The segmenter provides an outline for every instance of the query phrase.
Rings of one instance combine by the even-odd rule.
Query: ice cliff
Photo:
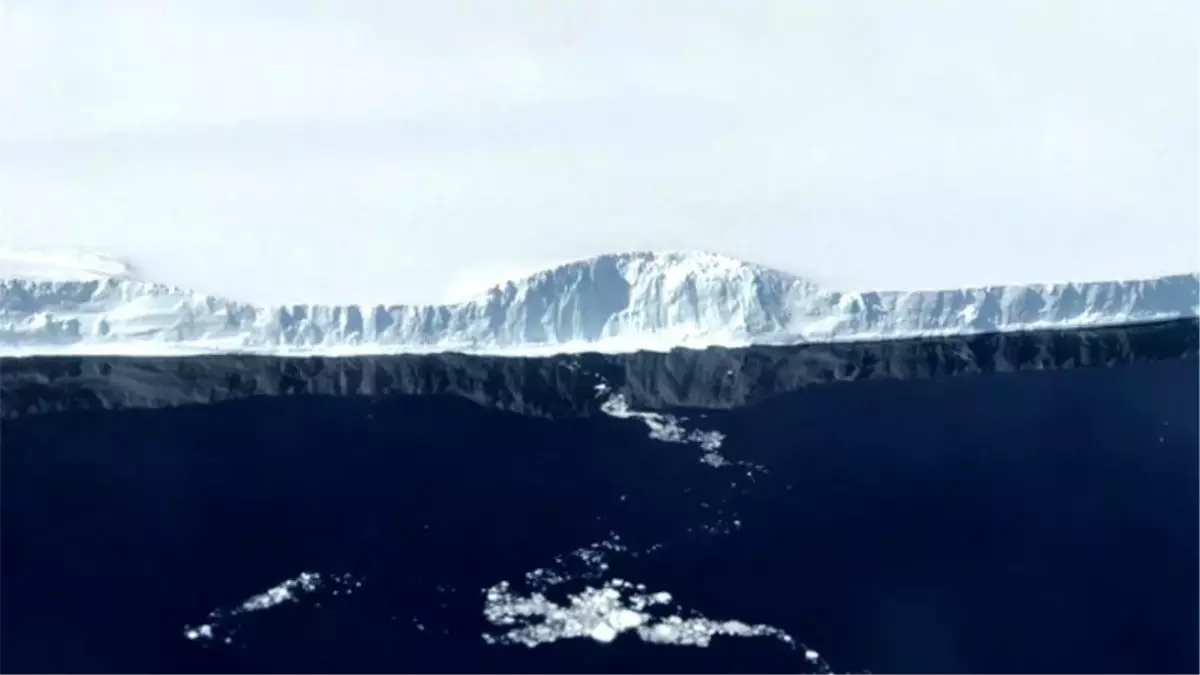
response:
[[[502,353],[661,350],[677,347],[729,346],[891,338],[1062,327],[1113,325],[1196,316],[1200,299],[1200,275],[1188,274],[1148,279],[1077,283],[1050,283],[918,291],[851,291],[826,288],[794,275],[708,252],[638,252],[600,256],[563,265],[494,287],[473,299],[448,305],[299,305],[267,307],[199,294],[141,279],[133,270],[108,257],[10,257],[0,268],[0,356],[66,352],[107,354],[237,352],[321,354],[456,351]]]

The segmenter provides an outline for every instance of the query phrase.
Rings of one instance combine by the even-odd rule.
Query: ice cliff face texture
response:
[[[1200,323],[1195,319],[1083,329],[996,333],[899,340],[861,341],[613,354],[586,353],[522,358],[451,353],[380,355],[341,358],[244,355],[198,355],[187,358],[111,356],[38,356],[0,361],[0,420],[54,412],[200,405],[259,397],[328,396],[453,396],[512,413],[558,419],[606,414],[605,407],[619,396],[633,410],[661,411],[679,408],[736,409],[813,386],[845,382],[934,379],[1035,370],[1040,371],[1123,367],[1173,361],[1193,361],[1200,352]]]
[[[0,353],[13,355],[75,351],[97,353],[177,353],[223,351],[282,353],[395,352],[459,350],[481,352],[627,351],[757,343],[784,344],[826,340],[868,339],[1090,325],[1111,325],[1196,316],[1200,299],[1200,275],[1178,275],[1146,280],[1004,286],[934,291],[850,292],[822,288],[797,276],[712,254],[685,252],[606,255],[565,265],[495,287],[471,300],[449,305],[303,305],[264,307],[206,296],[137,279],[131,271],[105,261],[60,272],[8,272],[0,282]]]

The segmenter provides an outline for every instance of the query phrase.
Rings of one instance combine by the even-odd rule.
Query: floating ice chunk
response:
[[[320,576],[315,573],[303,572],[298,577],[286,581],[277,586],[272,588],[261,594],[256,595],[243,602],[239,609],[243,612],[261,611],[288,601],[295,601],[297,597],[296,592],[310,593],[320,587],[321,581]]]
[[[213,637],[213,627],[209,624],[203,624],[186,630],[185,635],[189,640],[210,639]]]
[[[337,595],[339,587],[361,587],[361,580],[356,580],[347,574],[323,576],[312,572],[302,572],[301,574],[261,593],[252,596],[230,610],[217,609],[208,614],[208,622],[194,626],[185,626],[184,635],[188,640],[210,640],[216,637],[226,623],[241,615],[258,612],[272,608],[286,602],[298,602],[302,596],[314,593],[328,586],[332,587],[333,593]],[[231,644],[230,630],[226,630],[222,640],[226,644]]]
[[[794,647],[796,643],[786,632],[770,626],[748,624],[738,621],[718,621],[701,617],[683,618],[677,614],[657,618],[648,610],[652,607],[661,607],[673,603],[672,595],[664,591],[645,593],[642,586],[620,579],[612,579],[598,588],[588,587],[568,597],[565,603],[554,602],[541,593],[520,596],[507,582],[500,582],[485,591],[484,617],[495,626],[506,629],[501,634],[483,636],[489,644],[518,644],[533,647],[565,639],[589,638],[602,643],[612,642],[623,633],[633,633],[645,642],[704,647],[717,635],[740,637],[771,637]]]

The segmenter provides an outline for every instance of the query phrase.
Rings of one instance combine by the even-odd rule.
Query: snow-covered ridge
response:
[[[0,279],[11,279],[38,280],[60,282],[134,278],[136,274],[132,264],[106,253],[67,248],[30,251],[16,251],[0,248]]]
[[[0,256],[0,355],[61,353],[158,354],[233,352],[320,354],[448,351],[535,353],[549,352],[662,350],[674,347],[735,346],[753,343],[785,344],[811,341],[867,339],[1127,323],[1196,316],[1200,307],[1200,275],[1190,274],[1131,281],[1037,284],[925,291],[844,291],[828,289],[794,275],[706,252],[633,252],[577,261],[496,286],[470,300],[446,305],[300,305],[265,307],[209,296],[138,279],[132,269],[108,257],[62,259]]]

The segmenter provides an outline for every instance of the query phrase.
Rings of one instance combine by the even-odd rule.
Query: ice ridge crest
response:
[[[1200,275],[1186,274],[1139,280],[1035,284],[922,291],[845,291],[828,289],[799,276],[715,254],[683,251],[611,254],[569,263],[495,286],[470,299],[446,305],[312,305],[262,306],[209,296],[136,278],[131,270],[100,259],[89,266],[65,265],[35,274],[18,264],[15,274],[0,266],[0,354],[52,353],[58,351],[105,353],[248,351],[270,353],[369,353],[437,351],[505,352],[626,351],[759,343],[778,344],[1132,323],[1196,316],[1200,299]]]

